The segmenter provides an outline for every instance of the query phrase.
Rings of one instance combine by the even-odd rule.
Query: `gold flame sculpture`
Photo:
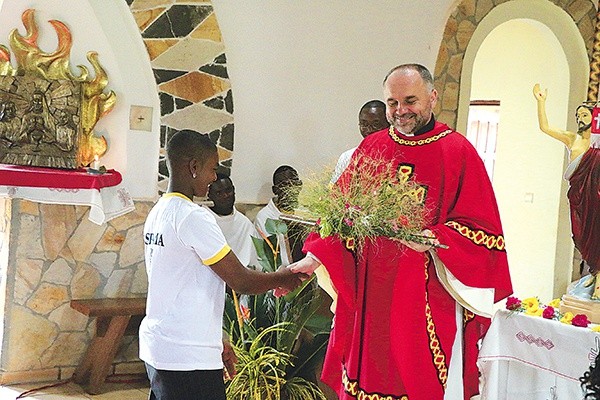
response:
[[[81,100],[79,112],[79,128],[77,134],[78,145],[76,157],[77,167],[87,167],[96,157],[100,157],[107,151],[107,142],[103,136],[95,136],[93,130],[98,120],[112,110],[116,101],[116,94],[112,91],[103,93],[108,84],[108,79],[105,71],[98,62],[98,56],[96,52],[91,51],[87,53],[87,58],[94,70],[94,78],[90,79],[88,69],[81,65],[77,66],[78,74],[72,72],[69,60],[72,43],[72,36],[67,26],[58,20],[52,20],[48,21],[56,31],[58,38],[58,43],[56,51],[52,53],[47,53],[38,48],[37,41],[39,32],[34,17],[34,9],[28,9],[22,13],[22,21],[26,31],[26,36],[20,35],[17,29],[12,30],[9,36],[9,41],[17,66],[13,67],[11,63],[11,52],[4,46],[0,45],[0,75],[17,77],[23,75],[34,75],[46,80],[67,80],[79,83],[81,87]]]

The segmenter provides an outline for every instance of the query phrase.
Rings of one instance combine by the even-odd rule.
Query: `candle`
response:
[[[100,168],[99,158],[98,155],[95,155],[94,157],[94,161],[92,163],[91,168],[95,170],[99,170]]]

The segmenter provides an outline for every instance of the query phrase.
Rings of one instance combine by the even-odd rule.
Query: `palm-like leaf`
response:
[[[320,389],[314,382],[314,367],[322,358],[329,334],[330,319],[313,319],[314,314],[322,302],[319,288],[315,279],[310,279],[298,289],[284,298],[277,298],[270,292],[256,296],[240,296],[240,303],[246,304],[250,311],[251,317],[239,324],[241,314],[236,311],[233,299],[227,296],[224,321],[226,329],[230,334],[238,359],[238,373],[227,385],[227,398],[233,400],[280,399],[282,395],[285,400],[326,399]],[[285,223],[279,221],[267,220],[267,231],[271,236],[264,239],[252,238],[263,270],[267,272],[277,271],[281,263],[276,234],[288,232]],[[322,334],[315,336],[308,334],[312,338],[305,343],[297,339],[309,321],[310,331]]]
[[[258,261],[264,272],[274,272],[281,263],[281,257],[279,253],[277,253],[276,258],[273,257],[273,252],[270,247],[268,243],[276,243],[276,235],[272,235],[264,239],[251,237],[258,256]]]
[[[291,329],[284,332],[280,332],[277,336],[277,348],[283,351],[291,351],[295,341],[304,325],[319,307],[322,302],[320,291],[315,279],[311,277],[311,282],[299,293],[293,301],[284,303],[282,317],[282,321],[293,323],[295,329]]]

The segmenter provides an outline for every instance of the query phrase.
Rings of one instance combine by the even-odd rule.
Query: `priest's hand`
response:
[[[415,251],[423,253],[429,250],[433,247],[440,244],[439,240],[435,237],[432,231],[428,229],[426,229],[421,232],[420,236],[424,238],[424,242],[416,242],[410,241],[400,240],[401,243]]]
[[[305,274],[300,271],[294,271],[288,266],[281,266],[276,273],[285,276],[285,283],[278,287],[274,289],[274,294],[277,298],[285,295],[291,292],[301,285],[304,280],[308,279],[308,275]]]
[[[288,266],[292,271],[305,274],[308,276],[312,275],[317,268],[321,265],[320,261],[313,255],[309,252],[304,258]]]

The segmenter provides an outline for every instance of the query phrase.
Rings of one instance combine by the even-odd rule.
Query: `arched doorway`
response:
[[[566,129],[575,130],[573,114],[576,106],[585,99],[588,73],[588,51],[591,47],[596,10],[592,2],[580,2],[578,11],[565,6],[562,1],[534,1],[513,0],[485,9],[485,1],[463,1],[448,20],[436,66],[436,78],[441,96],[437,113],[443,121],[456,125],[459,131],[466,132],[469,102],[479,96],[503,97],[500,120],[506,123],[499,131],[497,165],[494,183],[504,224],[510,263],[517,295],[538,295],[546,300],[562,294],[571,278],[572,248],[565,183],[561,177],[565,164],[564,150],[551,140],[545,140],[538,127],[532,87],[538,80],[547,79],[546,87],[550,87],[554,110],[548,114],[552,124]],[[535,54],[538,58],[526,58]]]
[[[559,246],[558,229],[560,204],[565,195],[561,190],[565,157],[563,145],[540,132],[537,121],[536,104],[531,93],[533,84],[539,82],[545,87],[549,87],[548,115],[553,125],[566,127],[569,88],[568,63],[560,44],[549,28],[539,22],[528,19],[513,19],[498,26],[483,40],[473,63],[470,99],[498,99],[499,119],[495,152],[495,162],[492,179],[501,214],[515,293],[522,298],[534,294],[548,300],[553,298],[554,266],[556,262],[556,250]],[[570,254],[573,246],[569,246],[564,250]],[[519,42],[519,47],[510,45]]]

